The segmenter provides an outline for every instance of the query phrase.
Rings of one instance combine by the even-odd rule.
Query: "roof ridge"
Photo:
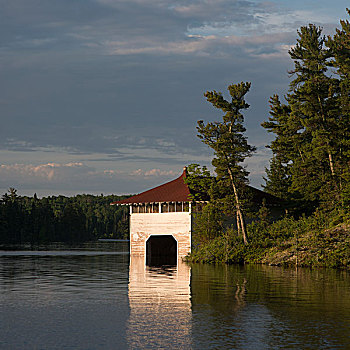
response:
[[[181,175],[175,179],[155,187],[123,200],[111,203],[111,205],[130,204],[142,203],[163,202],[169,202],[178,201],[182,202],[186,201],[190,201],[190,191],[188,186],[184,180],[186,177],[187,172],[187,168],[185,166]]]

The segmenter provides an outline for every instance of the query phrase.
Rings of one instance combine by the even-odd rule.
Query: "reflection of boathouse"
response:
[[[130,251],[131,255],[145,257],[147,265],[175,265],[178,260],[186,256],[191,250],[191,209],[190,192],[188,187],[183,180],[186,176],[186,168],[179,178],[126,199],[112,203],[115,205],[126,205],[130,206]]]
[[[127,338],[129,349],[191,349],[191,325],[192,319],[190,295],[190,267],[180,261],[176,267],[172,266],[163,268],[159,267],[150,267],[146,266],[142,257],[131,255],[130,260],[128,294],[130,310],[130,314],[127,326]]]

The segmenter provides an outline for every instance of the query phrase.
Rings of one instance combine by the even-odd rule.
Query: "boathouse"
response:
[[[191,251],[191,234],[193,221],[192,211],[196,212],[199,209],[194,207],[196,203],[191,203],[192,199],[190,190],[188,186],[185,182],[186,174],[186,166],[182,174],[176,179],[154,188],[123,200],[111,203],[111,205],[126,205],[130,207],[130,253],[132,257],[143,257],[146,265],[175,265]],[[272,195],[247,185],[247,193],[250,193],[250,201],[256,211],[265,203],[269,209],[274,219],[280,217],[282,213],[282,203],[280,199]],[[257,219],[253,217],[246,221],[254,221]],[[200,208],[202,203],[197,203]],[[233,222],[230,218],[229,223]]]
[[[130,207],[130,255],[144,257],[146,265],[176,265],[178,261],[187,255],[191,250],[191,230],[192,224],[190,190],[184,180],[186,176],[186,167],[183,172],[177,179],[123,200],[112,203],[110,205],[126,205]]]

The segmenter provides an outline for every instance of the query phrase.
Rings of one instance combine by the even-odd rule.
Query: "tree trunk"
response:
[[[242,211],[240,205],[238,194],[234,181],[232,173],[230,168],[228,166],[228,170],[232,186],[234,193],[235,198],[237,215],[239,219],[240,226],[243,238],[244,244],[246,245],[248,244],[248,240],[246,231],[246,227]]]
[[[328,148],[327,152],[328,154],[330,168],[332,176],[334,176],[335,175],[334,168],[333,160],[332,155],[330,150],[329,141],[330,140],[327,140],[327,144]],[[324,124],[326,123],[325,112],[324,114],[323,108],[320,97],[318,94],[319,107],[320,105],[321,116]],[[324,125],[323,128],[324,129],[325,129]]]
[[[330,151],[328,151],[329,162],[332,176],[334,176],[335,175],[334,168],[333,160],[332,155]]]
[[[239,235],[241,232],[240,220],[239,217],[238,212],[236,212],[236,215],[237,229]]]

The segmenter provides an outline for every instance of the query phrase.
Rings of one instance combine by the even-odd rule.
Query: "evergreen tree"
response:
[[[288,52],[294,61],[295,67],[290,73],[296,77],[291,83],[288,98],[292,116],[299,120],[302,128],[298,132],[303,136],[300,148],[300,157],[295,159],[293,169],[293,185],[295,189],[303,193],[307,199],[317,200],[315,193],[322,192],[325,184],[328,192],[335,184],[336,169],[335,164],[338,145],[337,134],[338,121],[336,92],[337,92],[338,81],[331,77],[327,73],[332,52],[325,47],[325,38],[322,34],[322,29],[313,25],[301,28],[298,32],[299,37],[296,46]]]
[[[339,137],[342,132],[342,119],[338,107],[339,80],[329,75],[330,60],[333,54],[331,50],[325,46],[326,40],[320,28],[311,24],[302,28],[298,32],[297,44],[289,52],[290,56],[294,61],[294,68],[290,73],[295,79],[291,81],[289,92],[286,97],[287,105],[281,104],[277,96],[271,98],[271,108],[269,121],[262,124],[263,127],[276,134],[276,138],[270,145],[274,155],[274,159],[270,166],[280,169],[288,181],[284,183],[294,198],[301,196],[304,202],[318,204],[321,200],[330,202],[339,196],[340,155],[341,141]],[[281,187],[273,182],[282,180],[276,176],[276,169],[269,168],[267,187]]]
[[[123,207],[111,207],[109,204],[114,201],[126,198],[123,196],[106,196],[78,195],[74,197],[56,196],[39,199],[35,194],[33,198],[18,196],[16,189],[10,189],[9,192],[3,195],[0,201],[0,243],[10,243],[16,244],[24,242],[34,244],[50,242],[83,242],[105,237],[124,238],[128,232],[128,226],[129,224],[128,215]]]
[[[262,126],[270,132],[272,132],[277,136],[268,147],[273,151],[273,157],[270,162],[270,167],[266,170],[267,178],[264,179],[266,183],[264,187],[265,191],[283,199],[289,199],[290,195],[289,191],[291,184],[291,165],[290,163],[291,159],[295,159],[300,153],[300,146],[302,142],[301,136],[298,132],[301,123],[291,117],[290,105],[281,103],[278,95],[275,95],[270,98],[270,114],[269,121],[262,123]]]
[[[287,200],[291,199],[290,193],[288,192],[291,184],[290,172],[288,164],[284,164],[277,156],[273,156],[270,162],[270,167],[265,169],[266,171],[267,178],[264,178],[265,182],[264,189],[266,192],[271,194],[277,197],[282,199]]]
[[[348,115],[349,117],[350,111],[350,22],[347,20],[340,20],[341,29],[336,29],[336,34],[332,37],[328,36],[327,45],[333,52],[333,57],[332,66],[336,68],[336,72],[340,79],[340,104],[339,106],[343,115]],[[350,11],[348,8],[347,12],[350,16]]]
[[[202,207],[202,210],[197,211],[194,215],[194,228],[192,238],[192,243],[194,247],[195,247],[204,243],[207,243],[222,234],[224,230],[224,218],[222,208],[220,205],[220,201],[212,200]]]
[[[76,204],[72,203],[68,203],[63,212],[61,219],[61,233],[60,240],[67,242],[83,242],[89,240],[88,233],[85,226],[86,220],[85,216],[81,208]]]
[[[303,140],[301,134],[297,133],[302,127],[299,119],[291,117],[291,111],[289,105],[281,103],[280,99],[278,95],[275,95],[270,98],[270,114],[269,121],[262,123],[262,126],[270,132],[273,132],[277,137],[267,147],[271,149],[276,158],[283,164],[287,164],[292,159],[296,158],[300,153],[300,146]]]
[[[224,227],[224,214],[222,208],[221,197],[215,178],[211,175],[206,166],[200,167],[199,164],[190,164],[187,168],[185,182],[189,187],[191,191],[192,209],[194,220],[192,239],[192,243],[194,247],[201,244],[205,243],[222,234]]]
[[[350,127],[350,22],[347,20],[340,20],[341,29],[336,29],[336,34],[332,37],[328,36],[327,45],[332,51],[333,55],[332,65],[335,69],[340,81],[339,85],[338,104],[337,108],[338,118],[338,141],[339,145],[338,150],[338,165],[340,176],[340,187],[342,194],[342,200],[348,203],[350,202]],[[347,9],[348,14],[350,15],[350,10]]]
[[[247,92],[249,91],[251,84],[242,82],[241,83],[229,85],[228,89],[231,97],[231,102],[224,99],[221,93],[214,91],[204,93],[208,102],[225,113],[221,122],[216,122],[204,123],[202,120],[198,121],[197,129],[199,138],[207,145],[214,150],[214,158],[212,161],[217,177],[217,183],[224,191],[230,188],[232,192],[225,195],[230,207],[234,204],[237,220],[238,231],[242,234],[245,245],[248,241],[243,211],[243,205],[240,191],[244,188],[244,184],[248,182],[247,178],[248,174],[247,170],[243,167],[242,162],[254,152],[255,148],[249,145],[244,134],[246,130],[243,124],[244,120],[241,110],[249,108],[249,106],[244,99]]]
[[[206,201],[213,198],[212,194],[214,182],[214,180],[206,166],[200,167],[200,164],[191,164],[187,166],[186,171],[185,183],[188,185],[191,190],[192,194],[190,199],[194,201]]]
[[[3,218],[2,220],[5,228],[3,234],[3,239],[5,243],[22,243],[25,229],[25,216],[26,214],[23,208],[18,195],[17,194],[17,190],[11,187],[8,192],[3,195],[1,203],[2,205],[2,212]]]

